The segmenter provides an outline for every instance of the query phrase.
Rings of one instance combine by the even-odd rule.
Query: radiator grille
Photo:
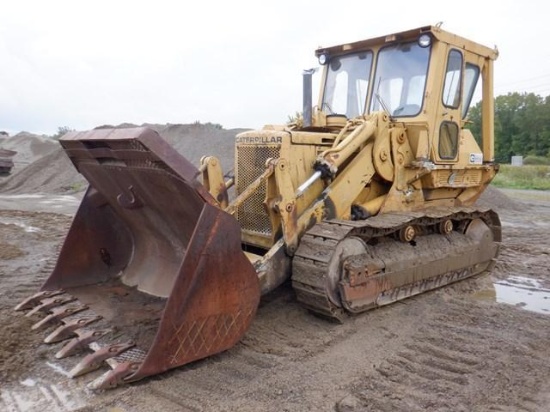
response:
[[[236,186],[237,195],[241,193],[265,171],[265,163],[268,158],[279,158],[280,154],[280,146],[266,146],[244,145],[237,145],[237,163]],[[271,236],[271,226],[263,204],[266,193],[266,184],[264,183],[238,208],[236,216],[241,225],[242,229],[264,235]]]
[[[436,187],[447,187],[451,186],[460,187],[466,187],[477,186],[481,184],[482,174],[480,170],[466,170],[458,173],[449,171],[447,172],[439,172],[435,181]]]

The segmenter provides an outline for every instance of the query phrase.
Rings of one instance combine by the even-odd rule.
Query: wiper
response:
[[[387,114],[391,122],[392,121],[394,120],[385,101],[384,101],[382,97],[379,93],[375,93],[375,97],[376,97],[380,105]]]
[[[334,111],[327,102],[323,102],[322,107],[323,110],[326,107],[330,113],[327,114],[337,114]]]
[[[389,107],[383,99],[381,95],[379,94],[379,90],[381,83],[381,76],[378,81],[378,84],[376,92],[374,94],[380,105],[387,114],[391,122],[393,120]]]

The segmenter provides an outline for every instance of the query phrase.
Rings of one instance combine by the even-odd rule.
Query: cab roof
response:
[[[331,56],[345,54],[356,51],[360,51],[383,45],[417,40],[423,34],[429,34],[438,41],[444,42],[461,49],[480,55],[481,56],[495,61],[498,56],[498,51],[496,48],[492,49],[464,38],[441,29],[439,26],[426,26],[401,32],[394,33],[379,37],[328,47],[322,47],[316,50],[315,54],[317,57],[323,54],[327,54]]]

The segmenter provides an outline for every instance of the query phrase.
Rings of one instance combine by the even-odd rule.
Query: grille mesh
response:
[[[268,158],[279,158],[280,154],[280,146],[269,146],[237,145],[237,167],[236,186],[237,194],[241,193],[265,171],[265,164]],[[266,193],[266,185],[264,182],[254,194],[253,194],[238,208],[236,216],[243,229],[263,235],[271,236],[271,226],[263,205]]]
[[[149,149],[140,142],[134,139],[128,139],[126,140],[117,140],[94,142],[90,143],[86,142],[88,146],[95,145],[99,145],[112,151],[112,157],[106,157],[98,159],[101,164],[105,166],[113,165],[111,166],[126,167],[136,169],[156,170],[166,172],[173,175],[172,171],[164,162],[157,159],[157,157],[152,154]],[[121,151],[125,151],[142,152],[143,154],[134,158],[127,158],[123,160],[119,160],[116,155],[116,150]],[[77,163],[90,162],[89,158],[79,158]],[[150,152],[145,157],[142,155],[147,153]]]
[[[447,187],[450,185],[456,185],[457,187],[464,186],[477,186],[481,184],[482,175],[479,170],[466,170],[465,172],[456,174],[451,180],[452,172],[439,172],[436,179],[436,187]]]

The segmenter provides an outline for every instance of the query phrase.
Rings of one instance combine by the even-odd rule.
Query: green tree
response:
[[[482,130],[481,107],[481,102],[479,102],[474,106],[470,108],[468,114],[468,119],[469,123],[467,126],[468,130],[469,128],[477,142],[480,146],[482,145],[481,140]]]
[[[508,163],[513,155],[549,156],[550,152],[550,97],[543,98],[532,93],[519,93],[515,92],[495,97],[495,160],[504,163]],[[470,128],[476,139],[480,140],[482,127],[481,114],[481,101],[469,111]]]
[[[73,131],[75,130],[67,126],[61,126],[63,127],[58,127],[58,129],[57,133],[51,136],[49,136],[53,139],[58,140],[64,135],[69,132]]]

